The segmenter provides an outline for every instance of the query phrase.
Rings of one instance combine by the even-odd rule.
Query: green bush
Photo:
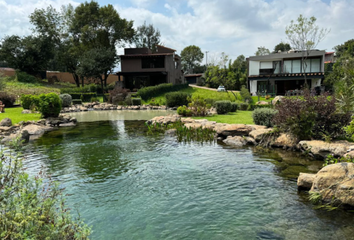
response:
[[[215,103],[215,107],[218,114],[226,114],[232,110],[231,101],[226,100],[224,101],[216,101]]]
[[[59,96],[62,102],[62,107],[67,107],[71,106],[72,98],[73,97],[69,94],[60,94]]]
[[[91,100],[91,102],[99,102],[99,98],[97,97],[92,97]]]
[[[180,90],[188,87],[188,84],[180,84],[174,85],[169,83],[166,83],[155,86],[151,86],[139,89],[137,93],[143,100],[147,101],[147,100],[162,94],[175,91],[179,91]]]
[[[125,98],[124,103],[124,105],[128,105],[128,106],[132,105],[132,99],[130,95],[129,95]]]
[[[169,107],[176,107],[186,105],[188,105],[189,102],[188,99],[189,98],[191,97],[191,94],[183,92],[170,92],[172,93],[168,93],[165,95],[166,101],[166,105]]]
[[[181,106],[177,108],[177,114],[184,116],[192,116],[192,112],[191,111],[188,107],[184,105],[185,106]]]
[[[141,98],[131,98],[132,105],[141,105]]]
[[[18,71],[16,71],[17,80],[20,82],[27,83],[35,83],[37,82],[37,78],[31,75],[24,72]]]
[[[72,93],[74,94],[70,94],[73,99],[80,99],[84,102],[90,102],[93,97],[97,97],[97,94],[95,93]]]
[[[239,110],[244,111],[248,110],[249,106],[249,104],[245,103],[240,103],[239,106]]]
[[[39,97],[37,95],[33,95],[30,94],[26,95],[22,95],[20,99],[22,107],[25,109],[28,109],[33,110],[38,108],[39,104]]]
[[[208,99],[205,99],[206,104],[210,104],[210,106],[214,107],[215,102],[216,100],[215,99],[211,99],[207,98]]]
[[[241,97],[244,102],[249,104],[253,104],[253,99],[248,89],[244,86],[242,86],[240,92]]]
[[[39,104],[38,109],[44,118],[51,117],[58,117],[61,110],[62,105],[61,104],[61,100],[59,96],[57,94],[53,93],[49,93],[47,94],[43,94],[39,95]]]
[[[72,99],[72,103],[73,105],[80,104],[81,105],[82,104],[82,100],[80,99]]]
[[[271,109],[275,107],[271,104],[266,104],[268,105],[251,105],[253,106],[253,110],[263,108],[269,108],[267,109],[271,108]]]
[[[274,107],[280,112],[274,117],[274,122],[281,130],[290,134],[297,138],[299,140],[315,139],[322,140],[334,139],[340,137],[344,137],[345,132],[344,127],[350,123],[351,113],[348,112],[342,113],[337,109],[336,98],[327,94],[316,96],[312,95],[309,90],[304,90],[304,95],[300,97],[285,98],[278,104]]]
[[[22,160],[18,153],[12,150],[6,149],[6,155],[2,150],[0,153],[1,157],[0,166],[0,187],[1,191],[0,198],[0,239],[60,239],[64,240],[79,239],[87,239],[90,233],[90,229],[79,219],[72,218],[64,200],[64,195],[58,184],[43,174],[31,178],[24,170]],[[18,142],[14,147],[19,148]]]
[[[231,102],[231,108],[230,112],[236,112],[238,108],[238,104],[234,102]]]
[[[14,104],[16,100],[16,97],[13,95],[9,94],[5,92],[0,92],[0,101],[2,101],[6,108],[7,107],[12,107]]]
[[[278,111],[274,109],[264,108],[258,108],[253,111],[252,116],[254,123],[258,125],[263,125],[268,127],[272,127],[274,126],[273,121],[274,116],[278,113]]]
[[[191,103],[188,104],[189,108],[190,109],[193,116],[206,116],[208,113],[208,109],[210,109],[210,104],[207,104],[203,98],[199,96],[195,96],[191,98],[186,99]]]

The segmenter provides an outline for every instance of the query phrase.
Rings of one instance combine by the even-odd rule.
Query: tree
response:
[[[198,64],[202,62],[204,55],[200,48],[199,47],[194,45],[191,45],[186,47],[182,50],[181,55],[182,69],[186,71],[193,70]]]
[[[78,64],[81,66],[91,66],[92,62],[87,56],[95,55],[95,59],[99,59],[98,54],[99,54],[98,50],[103,50],[102,55],[107,56],[106,53],[109,52],[114,56],[108,57],[103,61],[108,67],[96,67],[101,70],[100,78],[102,85],[106,86],[107,78],[113,67],[117,62],[117,54],[115,50],[116,46],[121,45],[125,42],[132,42],[135,32],[133,28],[133,22],[122,19],[112,5],[100,7],[97,2],[91,1],[90,3],[86,2],[81,4],[76,8],[74,13],[70,22],[69,33],[72,38],[73,45],[71,49],[75,56],[79,53],[83,56]],[[77,69],[76,74],[84,72]],[[81,61],[89,61],[88,63],[84,63]],[[95,73],[92,77],[98,77]],[[87,77],[87,73],[83,74]],[[82,79],[85,76],[81,75]]]
[[[286,52],[290,50],[291,50],[291,46],[287,43],[282,42],[278,44],[274,47],[274,51],[272,52],[277,53],[280,51],[282,52]]]
[[[38,74],[42,71],[46,69],[48,61],[53,57],[50,48],[51,42],[46,38],[30,36],[21,38],[21,37],[14,35],[12,36],[8,36],[3,39],[0,48],[0,59],[6,62],[8,66],[34,75]]]
[[[336,56],[339,58],[343,56],[354,57],[354,39],[352,39],[347,41],[343,44],[335,46],[334,48],[336,52]]]
[[[159,30],[154,28],[152,24],[146,25],[145,21],[144,24],[138,27],[137,28],[136,34],[134,38],[134,42],[136,47],[139,48],[146,48],[150,49],[153,53],[156,52],[156,45],[162,44],[160,42],[160,36],[161,38],[160,32]]]
[[[291,44],[294,49],[302,52],[302,70],[304,74],[307,68],[307,59],[312,49],[316,48],[319,43],[329,32],[329,30],[325,28],[320,28],[316,24],[316,18],[313,16],[308,19],[300,14],[300,15],[297,19],[297,23],[292,20],[289,26],[287,26],[285,32]],[[305,84],[307,81],[306,74],[305,74]]]
[[[263,46],[259,47],[258,48],[258,49],[255,53],[256,57],[257,56],[269,55],[270,53],[269,49],[268,49]]]

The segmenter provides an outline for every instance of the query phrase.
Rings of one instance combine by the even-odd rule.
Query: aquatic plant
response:
[[[1,149],[0,154],[0,220],[0,239],[7,239],[87,239],[90,233],[90,229],[79,219],[73,219],[63,197],[63,189],[42,171],[36,177],[31,177],[24,172],[22,163],[23,159],[19,152],[11,149]],[[16,150],[20,150],[20,143],[18,139],[12,143]]]

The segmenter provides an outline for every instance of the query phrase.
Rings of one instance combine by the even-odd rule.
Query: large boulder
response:
[[[27,131],[29,135],[41,135],[47,131],[51,130],[52,128],[52,127],[41,125],[33,124],[29,124],[31,125],[28,125],[22,128],[21,133],[25,131]]]
[[[229,136],[248,136],[249,134],[253,129],[252,127],[244,124],[215,124],[215,130],[217,134],[219,137],[223,137],[225,138]]]
[[[167,116],[161,116],[155,117],[152,119],[147,121],[146,123],[149,124],[157,124],[155,123],[161,124],[168,125],[166,124],[174,123],[181,120],[181,116],[177,115],[169,115]]]
[[[300,141],[299,144],[300,149],[308,153],[318,159],[323,159],[327,157],[330,154],[336,157],[340,157],[344,155],[350,150],[354,147],[354,143],[350,143],[346,141],[337,141],[329,143],[322,141],[318,140],[314,140],[312,141]]]
[[[335,203],[336,205],[341,204],[347,205],[354,206],[354,163],[340,163],[329,165],[321,169],[316,175],[312,184],[311,191],[320,193],[322,197],[322,201]]]
[[[291,148],[296,147],[297,143],[297,141],[289,135],[287,134],[282,133],[279,137],[274,140],[275,141],[271,143],[271,146],[274,147]]]
[[[302,173],[300,173],[299,178],[298,176],[297,183],[298,189],[302,190],[310,190],[314,181],[316,174]]]
[[[229,136],[224,140],[223,141],[225,144],[230,145],[236,147],[241,147],[247,144],[247,142],[243,137],[239,136]]]
[[[0,125],[2,127],[8,127],[12,126],[12,122],[10,118],[3,118],[5,119],[1,120]]]
[[[265,129],[259,128],[261,129],[257,129],[250,132],[249,135],[253,138],[258,142],[261,141],[262,137],[266,134],[273,130],[272,128]]]

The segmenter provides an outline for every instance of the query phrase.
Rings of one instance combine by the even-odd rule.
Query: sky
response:
[[[317,18],[317,25],[322,28],[326,28],[330,30],[329,34],[318,44],[317,49],[333,51],[333,47],[354,38],[354,0],[122,0],[118,1],[98,0],[100,6],[112,4],[123,19],[134,20],[134,27],[140,26],[145,22],[152,25],[161,31],[161,41],[164,46],[176,49],[179,55],[186,46],[193,45],[199,46],[205,55],[203,62],[205,64],[207,52],[208,62],[218,62],[223,51],[232,60],[242,54],[248,57],[254,55],[258,47],[263,46],[271,50],[280,42],[288,42],[285,32],[286,26],[290,24],[291,20],[296,20],[300,14],[308,18],[312,16]],[[37,8],[44,8],[51,5],[59,10],[62,5],[72,4],[76,6],[85,1],[78,0],[0,0],[0,38],[14,34],[22,36],[31,34],[31,26],[28,16]],[[119,53],[123,54],[123,48],[119,48]]]

